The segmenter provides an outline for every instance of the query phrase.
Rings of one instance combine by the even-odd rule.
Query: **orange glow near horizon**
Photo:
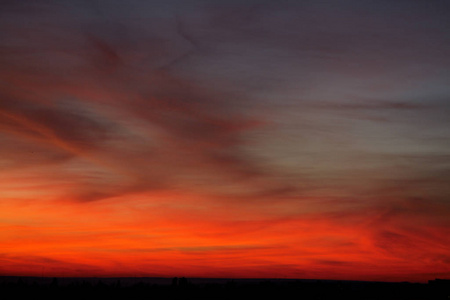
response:
[[[0,208],[2,251],[13,254],[0,256],[0,275],[41,276],[97,276],[102,277],[139,276],[171,277],[175,276],[241,278],[301,278],[375,280],[397,281],[407,279],[413,281],[426,281],[432,274],[428,273],[431,267],[438,274],[446,271],[446,267],[434,257],[425,258],[430,249],[445,257],[446,251],[445,244],[433,241],[446,238],[438,228],[423,229],[432,237],[422,242],[422,246],[411,249],[411,245],[399,243],[391,246],[396,249],[384,249],[377,244],[380,234],[395,237],[395,233],[384,233],[368,224],[362,217],[348,216],[354,220],[340,221],[331,215],[313,213],[296,217],[283,217],[276,213],[266,214],[240,206],[212,204],[198,196],[188,197],[173,193],[131,194],[126,198],[87,203],[44,201],[12,201],[2,203]],[[419,260],[414,264],[409,263],[411,258]],[[410,274],[424,274],[410,277]]]

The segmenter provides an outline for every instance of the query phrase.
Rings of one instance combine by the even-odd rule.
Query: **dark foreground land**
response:
[[[51,278],[26,277],[0,277],[0,299],[75,299],[79,300],[90,299],[214,299],[300,299],[310,300],[329,299],[369,300],[380,299],[411,300],[434,299],[450,299],[450,280],[432,280],[426,284],[405,282],[399,283],[348,281],[309,280],[245,279],[195,279],[175,278],[171,279],[157,278]]]

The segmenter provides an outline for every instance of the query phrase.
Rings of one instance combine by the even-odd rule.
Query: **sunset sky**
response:
[[[1,0],[0,5],[0,275],[65,276],[119,276],[349,279],[422,282],[436,278],[450,278],[450,3],[444,0],[266,1],[205,1],[65,0],[29,1]]]

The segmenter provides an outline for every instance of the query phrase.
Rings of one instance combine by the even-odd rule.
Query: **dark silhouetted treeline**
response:
[[[92,299],[149,299],[247,299],[294,299],[317,300],[340,299],[359,300],[392,299],[399,300],[450,299],[450,280],[432,280],[428,284],[412,283],[398,283],[312,280],[238,280],[191,280],[184,278],[174,278],[163,284],[159,283],[152,283],[148,280],[135,278],[133,283],[124,279],[108,279],[58,278],[48,279],[28,277],[24,278],[14,277],[0,277],[0,299],[75,299],[79,300]]]

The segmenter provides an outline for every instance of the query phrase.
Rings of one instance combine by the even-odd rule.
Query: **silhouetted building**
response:
[[[446,279],[434,279],[436,280],[431,280],[428,282],[430,289],[436,298],[437,299],[450,299],[450,280]]]

